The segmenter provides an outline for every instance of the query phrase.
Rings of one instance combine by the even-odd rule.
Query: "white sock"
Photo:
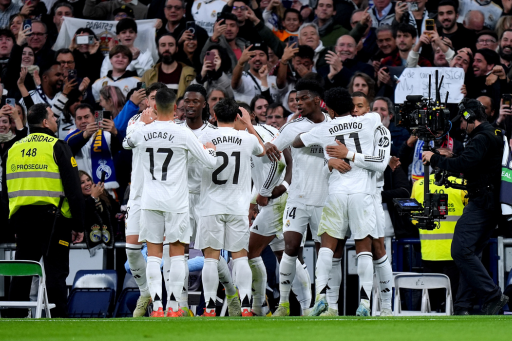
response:
[[[224,257],[220,256],[217,267],[218,267],[218,276],[220,281],[224,287],[225,288],[225,292],[227,296],[232,296],[236,295],[236,289],[233,283],[233,280],[226,261]],[[233,278],[234,276],[234,272],[235,270],[233,268]]]
[[[252,308],[254,312],[258,315],[262,315],[262,306],[265,299],[265,295],[267,280],[267,274],[265,266],[261,257],[257,257],[249,260],[249,264],[252,272],[252,283],[253,301]]]
[[[189,254],[185,254],[184,256],[185,264],[185,276],[183,285],[183,289],[181,297],[182,298],[178,298],[178,302],[180,307],[187,307],[188,309],[188,289],[189,273],[189,269],[188,264]]]
[[[163,277],[167,294],[167,302],[166,309],[170,308],[170,303],[169,299],[170,295],[170,273],[171,261],[169,253],[170,246],[169,245],[164,243],[163,246],[163,270],[162,268]]]
[[[342,279],[341,258],[332,258],[332,267],[329,276],[328,284],[329,288],[327,291],[327,300],[329,308],[333,309],[338,310],[339,291]]]
[[[294,280],[296,272],[296,266],[297,256],[289,256],[284,252],[280,265],[279,269],[280,281],[279,290],[280,288],[280,304],[289,303],[289,298],[291,287],[291,285]]]
[[[162,308],[162,303],[161,299],[162,295],[162,276],[160,268],[161,258],[153,256],[147,256],[147,267],[146,272],[148,283],[149,290],[153,301],[153,310],[158,310],[158,308]]]
[[[169,298],[168,300],[169,304],[166,309],[172,308],[175,313],[178,309],[178,298],[181,298],[183,290],[184,279],[186,270],[185,257],[183,256],[174,256],[170,258],[171,263],[170,270],[170,278],[169,287],[170,289],[168,293]]]
[[[357,255],[357,270],[359,278],[359,288],[361,296],[361,301],[366,300],[369,302],[371,296],[371,292],[373,284],[373,266],[372,261],[373,261],[371,252],[362,252]]]
[[[126,244],[126,250],[127,258],[131,273],[139,288],[141,296],[146,297],[150,296],[150,294],[147,283],[146,270],[146,262],[141,252],[142,245],[132,244]]]
[[[387,256],[386,255],[381,258],[373,261],[379,284],[380,295],[381,301],[381,309],[391,309],[392,291],[392,283],[393,277],[392,268]]]
[[[309,309],[311,305],[312,294],[311,291],[311,280],[307,268],[306,264],[302,264],[297,258],[296,263],[296,270],[295,277],[292,283],[292,291],[297,295],[297,299],[301,306],[303,313],[305,309]]]
[[[234,264],[233,268],[235,274],[234,281],[239,291],[241,304],[242,308],[245,307],[250,307],[252,293],[251,289],[252,285],[252,274],[251,269],[249,265],[247,257],[241,257],[233,260]]]
[[[316,266],[316,282],[315,280],[316,295],[325,295],[330,273],[332,268],[332,263],[334,252],[330,249],[325,247],[321,247],[319,251]]]
[[[206,304],[206,311],[210,313],[215,310],[216,299],[219,280],[218,267],[218,260],[210,258],[205,258],[202,273],[202,282],[204,291],[204,295]]]

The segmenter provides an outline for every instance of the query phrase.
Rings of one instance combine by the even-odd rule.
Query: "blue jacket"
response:
[[[401,146],[407,141],[410,136],[410,134],[406,129],[401,127],[397,127],[394,122],[390,122],[388,129],[390,131],[392,143],[391,146],[391,155],[394,156],[398,156]]]
[[[118,135],[121,140],[126,136],[126,130],[130,119],[139,112],[139,106],[134,104],[131,100],[128,100],[123,108],[119,114],[114,118],[114,122],[115,126],[118,131]]]

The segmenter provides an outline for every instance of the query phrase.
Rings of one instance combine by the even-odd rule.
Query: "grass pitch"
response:
[[[509,341],[512,336],[512,317],[502,316],[476,316],[464,317],[455,316],[451,317],[362,318],[350,317],[328,318],[302,318],[298,317],[280,318],[193,318],[85,319],[59,319],[47,320],[21,319],[17,320],[0,319],[0,340],[91,340],[95,341],[161,340],[199,341],[228,340],[244,341],[317,340],[335,341],[342,340],[414,341],[425,340],[431,341],[476,340]]]

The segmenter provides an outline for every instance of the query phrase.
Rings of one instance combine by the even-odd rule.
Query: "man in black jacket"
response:
[[[31,134],[18,142],[9,150],[7,165],[3,171],[4,184],[3,197],[8,196],[10,213],[10,228],[16,232],[16,260],[27,260],[38,261],[43,257],[46,276],[46,284],[49,302],[57,304],[51,312],[53,317],[67,317],[67,296],[66,279],[69,273],[69,247],[71,242],[80,242],[83,238],[83,214],[85,207],[76,163],[67,144],[56,138],[57,120],[47,104],[36,104],[28,111],[28,121]],[[31,277],[13,277],[9,297],[9,301],[28,301],[30,292]],[[27,309],[13,309],[10,313],[11,317],[25,317]],[[42,171],[27,171],[25,170],[37,169]],[[62,206],[59,214],[57,206]]]
[[[462,117],[461,129],[466,131],[470,139],[461,155],[457,157],[449,158],[430,152],[423,152],[422,158],[424,163],[430,162],[432,166],[458,174],[463,173],[467,183],[469,201],[456,225],[451,249],[452,257],[456,263],[461,273],[460,283],[455,304],[455,314],[467,315],[471,307],[472,290],[486,301],[482,312],[487,315],[496,315],[508,301],[508,297],[502,294],[500,287],[495,284],[480,260],[479,256],[487,243],[501,215],[501,208],[499,199],[501,176],[501,164],[503,149],[502,133],[488,122],[483,106],[476,100],[471,99],[461,102],[459,113]]]

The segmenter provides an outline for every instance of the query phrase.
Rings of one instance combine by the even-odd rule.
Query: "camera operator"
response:
[[[485,304],[482,310],[485,315],[496,315],[509,300],[492,280],[479,258],[495,227],[501,214],[499,201],[501,173],[501,162],[503,151],[503,145],[501,131],[496,129],[488,122],[483,106],[477,101],[472,99],[462,101],[459,107],[459,116],[463,116],[459,127],[469,135],[469,140],[463,152],[458,156],[449,158],[427,151],[423,152],[422,159],[424,164],[430,162],[431,166],[455,173],[464,173],[464,177],[467,181],[467,188],[469,201],[456,225],[451,250],[451,254],[461,273],[460,282],[455,304],[455,313],[467,315],[471,305],[472,290],[485,300]]]

